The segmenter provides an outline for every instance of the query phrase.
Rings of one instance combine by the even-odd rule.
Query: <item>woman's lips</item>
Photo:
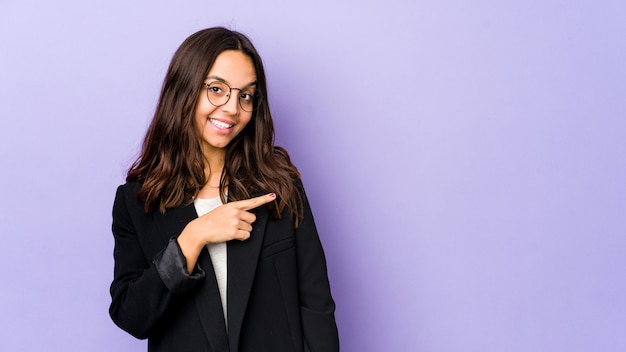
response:
[[[233,127],[234,125],[234,124],[223,121],[210,118],[209,119],[210,123],[214,126],[220,129],[229,129]]]

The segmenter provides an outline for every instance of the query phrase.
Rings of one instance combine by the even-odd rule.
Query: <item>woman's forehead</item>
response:
[[[213,79],[221,81],[233,86],[247,86],[255,83],[257,78],[256,75],[256,70],[250,57],[242,52],[240,51],[228,50],[219,54],[216,59],[207,75],[206,79]]]

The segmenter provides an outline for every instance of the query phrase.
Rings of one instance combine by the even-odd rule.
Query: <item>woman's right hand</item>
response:
[[[216,243],[229,241],[235,239],[243,241],[249,238],[252,230],[252,225],[256,219],[255,215],[248,211],[275,200],[277,196],[273,193],[261,196],[239,201],[232,202],[219,206],[206,214],[195,219],[186,226],[180,235],[177,240],[186,259],[187,263],[188,273],[192,272],[198,257],[204,246],[209,243]]]

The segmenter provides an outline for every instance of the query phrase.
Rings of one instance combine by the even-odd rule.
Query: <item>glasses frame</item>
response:
[[[219,81],[209,83],[203,82],[202,86],[206,88],[206,96],[209,102],[214,106],[219,107],[224,105],[228,103],[232,94],[232,90],[238,90],[240,93],[242,90],[242,88],[234,88],[230,87],[226,82]],[[227,97],[224,103],[220,104],[216,104],[210,99],[209,94],[209,89],[212,83],[219,83],[225,85],[229,90]],[[251,111],[247,110],[243,106],[240,99],[240,94],[237,94],[237,102],[239,106],[243,111],[248,112],[253,112],[257,110],[260,106],[264,97],[256,90],[253,96],[253,106]]]

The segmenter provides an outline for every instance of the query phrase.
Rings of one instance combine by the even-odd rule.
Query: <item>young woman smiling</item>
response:
[[[128,172],[126,183],[118,188],[113,209],[114,258],[115,262],[110,315],[117,325],[137,338],[148,338],[148,351],[242,351],[339,351],[339,343],[324,254],[299,174],[285,150],[273,144],[274,130],[268,102],[265,76],[261,59],[251,42],[241,33],[222,28],[211,28],[197,32],[185,40],[175,54],[168,69],[154,116],[146,135],[140,155]]]

